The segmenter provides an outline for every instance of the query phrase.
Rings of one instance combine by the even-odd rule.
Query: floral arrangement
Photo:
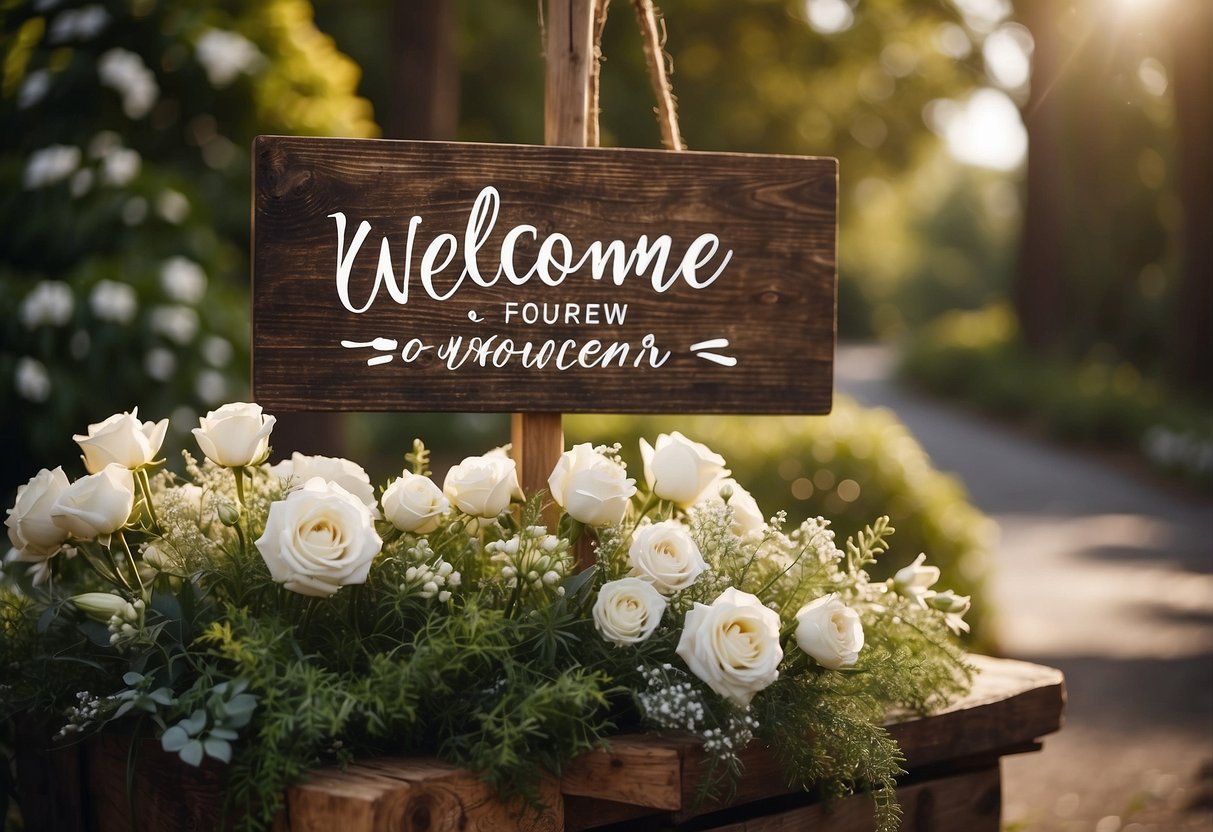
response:
[[[561,455],[544,493],[525,498],[505,449],[466,458],[435,483],[424,444],[416,440],[399,476],[377,489],[362,468],[349,460],[299,455],[268,465],[273,419],[254,404],[234,403],[212,410],[193,431],[204,460],[184,453],[184,478],[163,469],[158,455],[169,421],[141,422],[136,412],[117,414],[76,436],[87,474],[71,482],[62,468],[41,471],[19,490],[6,522],[12,546],[0,592],[1,717],[37,711],[54,715],[65,743],[121,721],[193,766],[208,758],[226,763],[230,818],[251,829],[270,822],[286,787],[315,765],[376,753],[430,753],[475,769],[504,795],[534,796],[541,767],[553,771],[622,730],[646,730],[696,735],[707,752],[703,795],[726,790],[740,772],[739,752],[755,737],[773,747],[792,783],[832,797],[867,788],[875,797],[880,828],[895,829],[900,815],[892,792],[902,757],[881,723],[894,711],[927,711],[966,691],[971,674],[956,640],[969,599],[931,588],[940,575],[920,554],[887,581],[872,581],[865,570],[886,549],[893,530],[883,517],[840,547],[823,518],[786,529],[781,513],[767,519],[718,454],[676,432],[641,443],[644,487],[628,474],[617,447],[578,445]]]

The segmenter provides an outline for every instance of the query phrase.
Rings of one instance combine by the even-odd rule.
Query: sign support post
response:
[[[545,144],[552,146],[586,147],[588,139],[590,75],[593,58],[593,0],[547,0],[545,103]],[[540,412],[512,414],[512,452],[518,466],[520,484],[525,494],[531,494],[547,489],[547,478],[564,449],[562,413]],[[553,526],[556,519],[554,509],[546,520]]]

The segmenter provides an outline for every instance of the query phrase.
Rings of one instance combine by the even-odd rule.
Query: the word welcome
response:
[[[601,281],[609,273],[614,286],[621,286],[630,275],[648,275],[652,290],[663,294],[681,279],[692,289],[705,289],[719,278],[733,255],[731,248],[721,252],[720,239],[712,233],[699,234],[686,248],[676,269],[667,274],[673,242],[670,236],[663,233],[651,241],[644,233],[630,246],[621,240],[593,241],[576,257],[572,241],[558,230],[541,239],[537,227],[520,223],[506,232],[499,248],[493,277],[486,277],[480,264],[481,251],[496,225],[501,203],[499,192],[490,185],[481,190],[472,205],[462,240],[449,232],[440,233],[425,247],[416,272],[425,294],[435,301],[449,301],[468,280],[480,287],[492,287],[504,277],[511,285],[522,286],[536,278],[547,286],[556,287],[588,265],[592,279]],[[359,293],[361,304],[351,298],[354,261],[371,231],[371,223],[362,220],[348,248],[345,243],[347,219],[343,211],[328,215],[335,220],[337,233],[336,288],[341,304],[352,313],[363,313],[372,306],[382,287],[396,304],[408,303],[417,232],[424,218],[415,215],[410,218],[404,250],[403,272],[398,279],[388,236],[382,236],[373,285]],[[534,262],[519,275],[515,250],[523,236],[540,244]],[[458,260],[462,263],[458,276],[445,276],[446,287],[436,286],[436,279]],[[703,276],[699,272],[709,267],[720,252],[719,261],[711,275]]]

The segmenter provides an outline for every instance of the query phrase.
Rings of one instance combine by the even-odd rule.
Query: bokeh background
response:
[[[839,331],[844,343],[877,344],[844,354],[840,369],[867,394],[864,355],[910,390],[955,402],[950,413],[989,413],[1044,449],[1026,490],[1047,482],[1073,448],[1192,511],[1176,522],[1189,536],[1152,533],[1156,546],[1188,545],[1180,564],[1195,640],[1180,674],[1194,718],[1175,729],[1213,745],[1213,660],[1210,656],[1209,512],[1213,481],[1213,2],[1190,0],[664,0],[665,44],[684,138],[691,149],[836,156],[841,161]],[[143,419],[171,417],[170,466],[201,413],[248,394],[250,141],[260,133],[541,143],[543,134],[542,4],[529,0],[124,0],[6,0],[0,3],[0,352],[0,489],[8,500],[35,471],[77,459],[71,436],[113,413],[139,407]],[[1009,481],[1015,466],[971,453],[942,467],[923,451],[946,457],[958,434],[920,442],[903,423],[914,407],[891,412],[840,397],[831,417],[796,419],[578,418],[565,426],[570,440],[623,441],[679,427],[722,452],[765,510],[831,517],[843,536],[886,512],[898,528],[890,569],[926,550],[952,587],[974,596],[973,644],[1049,660],[1084,673],[1019,638],[1035,625],[1013,615],[1019,605],[990,513],[1007,524],[989,484]],[[281,450],[350,455],[380,481],[398,470],[413,435],[423,436],[444,462],[508,441],[508,420],[493,415],[359,414],[292,419],[281,413],[275,443]],[[602,144],[656,148],[660,139],[632,5],[616,0],[603,39]],[[1119,830],[1132,814],[1061,789],[1065,807],[1042,795],[1025,815],[1048,828]],[[1161,824],[1213,823],[1213,814],[1190,814],[1212,773]],[[1086,746],[1065,765],[1091,765],[1107,749]],[[1179,787],[1167,786],[1138,792],[1162,806]],[[1077,567],[1064,575],[1073,595],[1090,586]]]

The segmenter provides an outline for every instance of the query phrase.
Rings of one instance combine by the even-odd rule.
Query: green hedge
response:
[[[886,513],[897,530],[881,568],[888,574],[911,562],[921,551],[943,571],[939,585],[973,597],[973,607],[969,614],[974,646],[988,649],[996,639],[985,589],[995,525],[970,503],[960,482],[933,468],[925,452],[901,422],[887,409],[863,409],[847,398],[837,397],[833,414],[825,417],[625,416],[586,415],[565,417],[566,446],[578,442],[621,443],[632,475],[642,477],[637,440],[676,430],[724,455],[739,483],[752,492],[765,514],[785,510],[792,524],[817,514],[830,519],[840,541]]]
[[[903,355],[900,374],[913,383],[935,394],[961,399],[1000,418],[1025,424],[1061,441],[1138,453],[1147,463],[1205,488],[1213,488],[1213,407],[1186,400],[1157,380],[1148,377],[1133,365],[1094,352],[1079,364],[1029,353],[1021,343],[1014,314],[1008,307],[999,305],[976,311],[948,313],[914,338]]]

